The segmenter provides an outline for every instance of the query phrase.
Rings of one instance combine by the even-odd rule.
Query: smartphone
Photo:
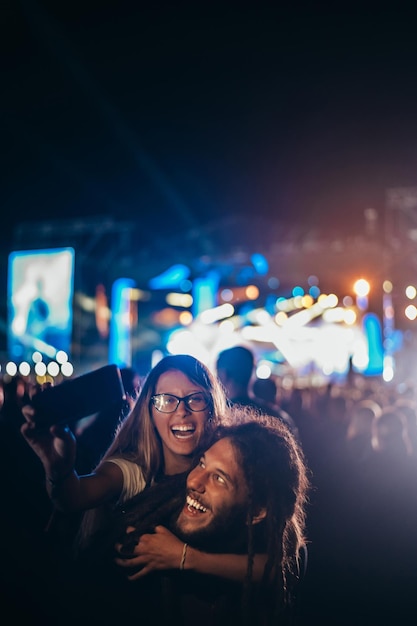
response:
[[[36,411],[35,424],[40,427],[48,427],[55,424],[68,424],[111,407],[121,410],[126,400],[126,395],[123,385],[120,370],[116,365],[110,364],[88,373],[65,381],[57,385],[38,392],[32,397],[31,402]]]

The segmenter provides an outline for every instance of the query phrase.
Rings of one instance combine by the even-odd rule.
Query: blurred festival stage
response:
[[[413,286],[415,245],[408,217],[397,211],[384,214],[384,223],[369,209],[364,215],[364,228],[355,238],[280,225],[245,219],[220,222],[201,231],[154,235],[142,246],[136,245],[143,237],[139,223],[106,218],[21,224],[1,265],[8,266],[0,284],[4,298],[1,313],[1,356],[2,372],[8,360],[33,364],[32,351],[40,351],[44,365],[56,360],[57,351],[66,353],[77,374],[111,362],[134,366],[142,374],[165,352],[190,352],[211,366],[220,350],[238,343],[250,346],[255,351],[259,377],[280,376],[298,384],[321,384],[327,380],[343,380],[351,370],[370,376],[382,376],[386,381],[399,380],[411,375],[414,367],[408,355],[413,352],[416,292]],[[39,328],[29,333],[23,315],[16,310],[24,301],[27,312],[41,281],[49,308],[49,329],[43,346]],[[361,279],[369,291],[362,294],[356,284]],[[61,260],[52,262],[51,252]]]

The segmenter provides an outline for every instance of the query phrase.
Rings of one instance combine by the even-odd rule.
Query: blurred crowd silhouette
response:
[[[287,422],[301,442],[310,468],[313,487],[308,512],[309,561],[300,606],[299,623],[303,625],[361,626],[416,623],[417,555],[417,391],[412,385],[397,387],[377,377],[350,376],[345,382],[329,383],[320,387],[299,387],[296,383],[283,385],[279,377],[264,382],[255,378],[253,361],[249,360],[239,388],[230,391],[231,373],[244,363],[242,355],[230,367],[225,355],[218,355],[217,372],[228,393],[229,401],[254,403],[258,408]],[[45,479],[41,464],[21,436],[20,427],[23,421],[21,407],[29,399],[31,383],[22,377],[16,376],[0,382],[0,456],[2,483],[2,549],[1,584],[3,606],[13,611],[12,615],[36,622],[37,596],[49,583],[54,561],[54,548],[47,532],[53,510],[45,489]],[[85,472],[95,465],[107,446],[121,416],[111,415],[74,430],[80,442],[79,470]],[[125,379],[133,403],[141,378],[133,371],[128,371]]]

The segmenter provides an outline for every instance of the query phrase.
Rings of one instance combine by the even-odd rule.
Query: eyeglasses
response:
[[[162,393],[163,394],[157,394],[151,397],[151,401],[153,405],[159,412],[168,414],[176,411],[181,401],[183,401],[188,409],[193,412],[200,412],[204,410],[209,406],[210,400],[204,393],[196,392],[183,397],[179,397],[175,395]]]

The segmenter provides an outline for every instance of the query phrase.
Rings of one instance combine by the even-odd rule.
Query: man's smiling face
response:
[[[177,520],[176,527],[181,536],[195,544],[214,539],[219,534],[223,539],[230,538],[236,533],[241,533],[245,528],[248,493],[245,477],[237,458],[236,451],[229,438],[226,437],[218,441],[207,450],[201,458],[198,465],[190,473],[187,480],[187,493],[186,502]]]

